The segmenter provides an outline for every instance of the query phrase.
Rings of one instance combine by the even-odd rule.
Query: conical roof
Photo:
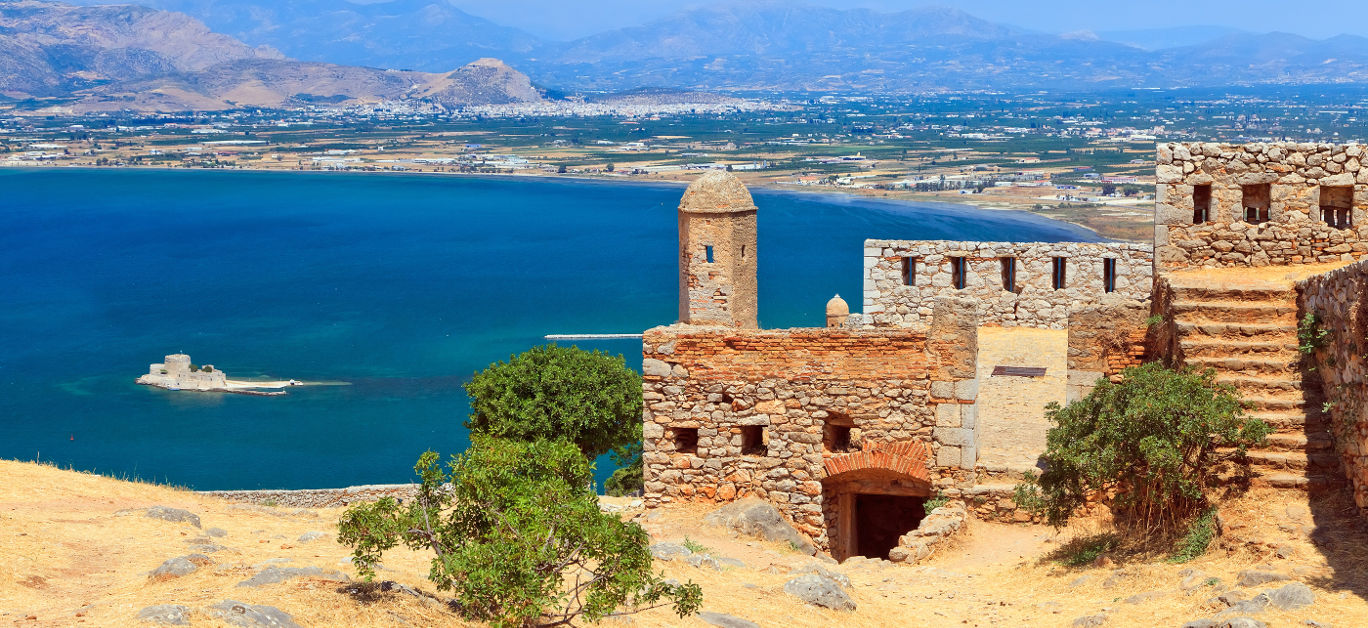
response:
[[[756,206],[749,192],[743,183],[732,174],[723,170],[710,170],[690,184],[683,195],[679,210],[694,213],[726,213],[755,210]]]

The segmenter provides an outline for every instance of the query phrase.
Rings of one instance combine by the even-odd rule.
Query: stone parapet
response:
[[[1156,160],[1155,254],[1159,273],[1194,267],[1266,266],[1353,260],[1368,252],[1365,225],[1368,220],[1368,168],[1363,167],[1364,147],[1354,144],[1344,145],[1282,142],[1235,145],[1211,143],[1170,143],[1158,145]]]

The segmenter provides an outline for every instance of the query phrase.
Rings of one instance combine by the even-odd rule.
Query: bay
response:
[[[533,178],[192,171],[36,169],[0,171],[0,455],[201,489],[302,488],[410,481],[413,462],[425,448],[455,454],[466,447],[464,380],[479,369],[539,343],[550,333],[631,333],[677,320],[676,212],[681,186]],[[825,301],[839,292],[858,310],[864,238],[1054,241],[1100,239],[1087,230],[1024,213],[757,189],[761,326],[821,326]],[[295,388],[282,398],[164,391],[132,383],[151,363],[178,351],[240,378],[267,376],[349,384]],[[634,369],[641,365],[639,340],[604,340],[577,344],[622,355]]]

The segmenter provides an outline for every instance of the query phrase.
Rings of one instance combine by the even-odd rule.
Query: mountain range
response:
[[[767,1],[705,6],[630,28],[614,29],[568,42],[550,41],[461,11],[446,0],[290,0],[135,0],[146,6],[108,5],[108,0],[75,0],[81,7],[45,0],[0,0],[0,93],[12,99],[75,95],[85,107],[112,108],[156,90],[161,106],[271,106],[319,97],[335,102],[402,99],[431,101],[449,105],[536,101],[547,92],[608,92],[649,88],[771,92],[822,91],[850,93],[1036,89],[1079,90],[1119,87],[1161,87],[1368,82],[1368,39],[1346,35],[1320,40],[1284,33],[1250,33],[1217,27],[1050,34],[995,23],[952,8],[922,8],[893,13]],[[490,60],[470,68],[472,60],[495,56],[509,65]],[[498,84],[477,85],[486,74]],[[510,65],[532,76],[540,89]]]

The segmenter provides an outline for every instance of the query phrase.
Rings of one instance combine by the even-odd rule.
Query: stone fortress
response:
[[[191,357],[185,354],[165,355],[164,362],[151,364],[148,373],[139,377],[135,382],[139,384],[155,386],[172,390],[219,391],[226,390],[228,386],[226,374],[210,365],[205,365],[192,368]]]
[[[726,502],[753,496],[770,502],[821,550],[840,560],[856,555],[912,562],[931,554],[936,540],[969,518],[1029,521],[1012,500],[1012,489],[1044,451],[1046,402],[1066,402],[1087,393],[1097,380],[1145,360],[1217,369],[1218,379],[1235,385],[1251,410],[1276,430],[1261,449],[1248,453],[1255,485],[1317,491],[1350,482],[1360,507],[1368,504],[1368,423],[1357,420],[1368,411],[1368,300],[1368,261],[1355,263],[1368,249],[1368,165],[1361,166],[1362,147],[1312,144],[1223,145],[1196,143],[1158,146],[1154,243],[1035,243],[867,240],[864,248],[862,312],[853,312],[839,296],[827,303],[827,327],[766,330],[757,326],[756,234],[758,209],[744,186],[727,172],[709,172],[690,185],[679,204],[680,323],[648,330],[643,335],[644,471],[646,506],[692,501]],[[1298,349],[1298,321],[1310,312],[1334,340],[1307,358]],[[924,503],[938,494],[952,504],[927,514]]]

